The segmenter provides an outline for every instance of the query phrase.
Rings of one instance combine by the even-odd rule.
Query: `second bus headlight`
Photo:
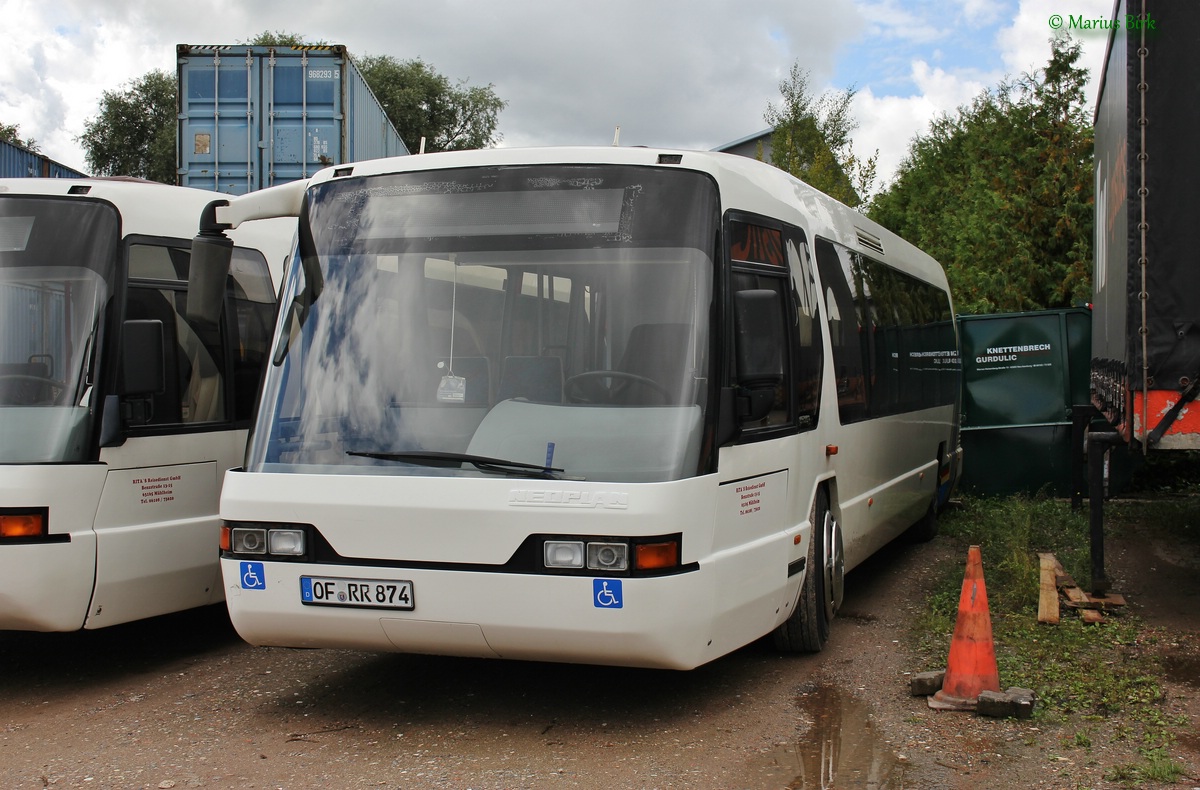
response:
[[[584,544],[580,541],[551,540],[544,543],[544,563],[547,568],[584,568]]]
[[[628,567],[628,546],[623,543],[611,543],[589,542],[587,546],[587,567],[592,570],[613,571],[625,571]]]
[[[273,555],[285,555],[296,556],[303,555],[305,551],[304,531],[300,529],[270,529],[268,533],[268,539],[269,553]]]
[[[245,555],[268,555],[281,558],[303,558],[306,554],[309,541],[306,527],[291,524],[276,526],[252,522],[237,527],[227,522],[221,526],[219,545],[222,551]]]
[[[232,533],[232,542],[231,547],[233,552],[249,554],[265,554],[267,550],[266,529],[260,528],[233,528]]]

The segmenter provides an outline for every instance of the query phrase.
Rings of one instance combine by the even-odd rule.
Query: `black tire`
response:
[[[781,651],[814,653],[820,651],[828,641],[832,618],[841,600],[841,567],[836,567],[833,571],[836,575],[832,590],[827,582],[827,569],[825,563],[826,518],[830,516],[828,492],[823,487],[818,490],[811,515],[812,531],[806,563],[806,573],[795,608],[790,617],[772,633],[774,646]],[[835,551],[836,563],[840,563],[840,552]],[[840,539],[835,530],[834,535],[840,544]]]

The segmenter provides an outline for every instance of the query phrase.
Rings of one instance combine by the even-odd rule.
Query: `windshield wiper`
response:
[[[412,463],[436,467],[452,468],[467,462],[483,473],[517,475],[545,479],[560,479],[564,469],[461,453],[424,451],[404,452],[346,451],[347,455],[390,461]]]

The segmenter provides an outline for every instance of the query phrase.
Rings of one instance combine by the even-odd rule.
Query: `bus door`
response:
[[[240,465],[273,322],[275,297],[267,264],[258,251],[235,249],[224,318],[219,326],[207,326],[186,317],[188,247],[154,240],[136,240],[128,245],[129,278],[125,296],[125,319],[147,325],[161,335],[161,382],[150,395],[122,398],[123,445],[101,449],[108,471],[95,522],[97,540],[96,585],[86,627],[95,628],[222,601],[217,549],[219,493],[225,470]]]
[[[731,590],[744,605],[738,610],[726,612],[718,633],[729,631],[760,634],[773,627],[777,611],[796,600],[809,544],[802,531],[813,494],[813,480],[822,472],[813,453],[800,451],[817,422],[823,363],[817,294],[802,230],[761,218],[739,217],[727,222],[730,268],[729,305],[731,346],[737,346],[737,337],[755,331],[743,325],[737,302],[753,299],[756,314],[772,314],[783,326],[786,341],[771,365],[782,374],[766,394],[771,406],[762,419],[743,424],[735,445],[721,449],[719,511],[715,528],[714,555],[730,558],[719,562],[722,589]],[[730,352],[731,380],[739,382],[738,355]],[[769,344],[756,344],[751,337],[751,347],[769,348]]]

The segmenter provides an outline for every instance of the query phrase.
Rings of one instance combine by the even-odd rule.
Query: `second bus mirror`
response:
[[[212,326],[217,325],[221,316],[234,242],[223,234],[202,233],[193,238],[189,268],[186,314],[188,320]]]
[[[737,380],[740,391],[739,418],[745,422],[756,422],[766,417],[774,405],[776,388],[784,381],[783,359],[786,347],[782,306],[779,292],[767,289],[735,291],[734,301],[735,345]]]

